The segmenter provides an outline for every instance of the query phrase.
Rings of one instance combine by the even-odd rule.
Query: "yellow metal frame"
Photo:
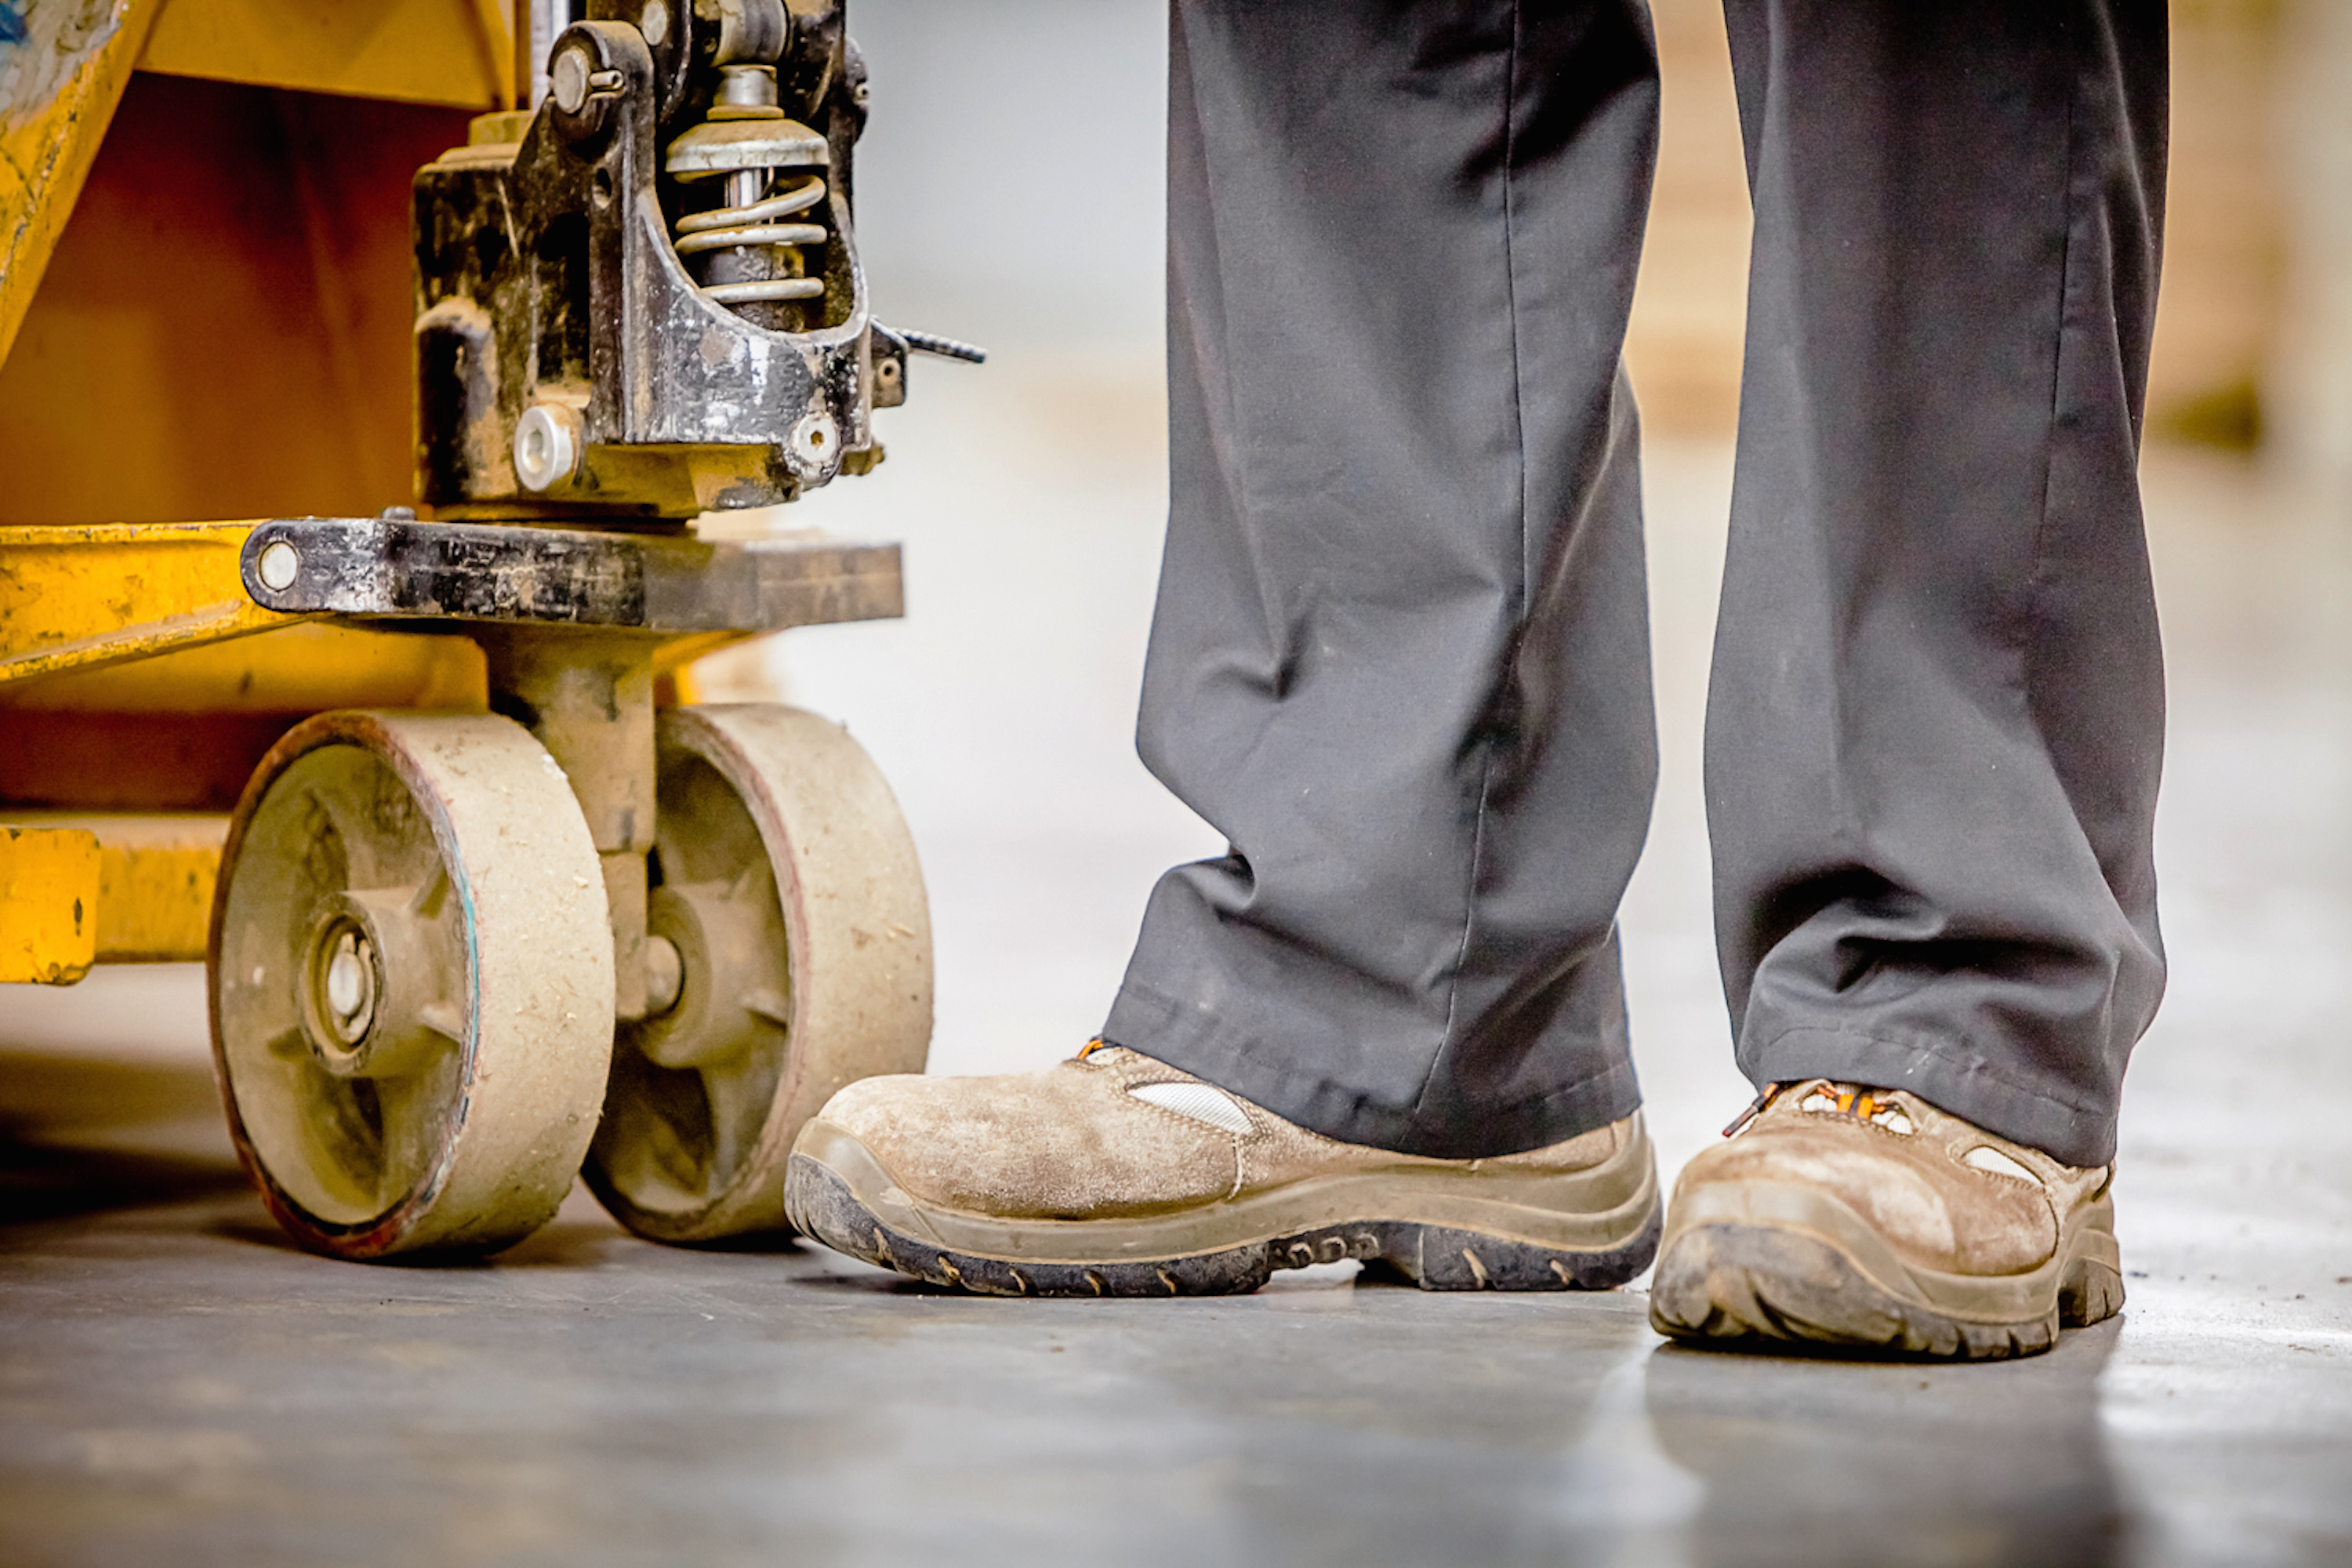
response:
[[[383,631],[263,610],[246,595],[238,565],[251,521],[0,529],[0,725],[12,713],[160,711],[298,713],[347,706],[482,710],[488,701],[481,650],[465,637]],[[18,811],[0,832],[0,982],[76,983],[94,963],[202,960],[227,818],[212,813],[97,815]],[[723,631],[669,638],[655,655],[669,700],[693,699],[685,664],[741,637]]]
[[[98,910],[100,895],[100,863],[97,838],[86,830],[30,828],[0,825],[0,982],[71,984],[83,977],[96,959]]]
[[[240,578],[239,555],[254,521],[0,529],[0,692],[14,683],[71,669],[146,657],[294,624],[301,618],[268,610],[251,601]]]
[[[504,0],[169,0],[156,19],[136,63],[143,70],[310,91],[476,109],[503,109],[514,103],[514,16]]]
[[[205,956],[210,910],[227,822],[215,815],[68,816],[38,814],[0,828],[0,981],[71,984],[97,963],[200,961]]]
[[[479,708],[484,700],[480,653],[469,642],[313,624],[254,605],[240,581],[239,558],[251,521],[0,528],[0,726],[13,711],[269,711],[373,704]],[[491,110],[512,107],[519,80],[513,16],[504,0],[393,0],[364,5],[320,5],[314,0],[118,0],[92,24],[85,7],[35,7],[26,82],[46,101],[0,103],[0,361],[6,357],[83,187],[133,68],[319,92]],[[201,959],[226,820],[215,815],[85,816],[16,812],[20,825],[0,828],[0,981],[75,982],[96,962]]]
[[[265,610],[246,594],[238,563],[252,521],[49,522],[39,506],[0,530],[0,773],[66,776],[70,788],[11,792],[7,799],[62,802],[56,809],[5,808],[14,826],[0,826],[0,980],[72,984],[96,962],[202,959],[226,817],[217,812],[90,814],[81,742],[104,732],[154,750],[154,732],[175,724],[225,765],[301,715],[347,706],[482,710],[488,703],[483,654],[464,636],[385,630]],[[529,0],[113,0],[110,6],[35,5],[0,112],[0,362],[6,361],[84,190],[114,190],[89,178],[134,70],[301,92],[488,111],[510,110],[527,95]],[[203,498],[126,505],[100,447],[63,457],[100,482],[72,490],[83,518],[186,515]],[[348,229],[343,210],[300,185],[312,264],[328,277],[352,264],[343,247],[375,245],[372,229]],[[740,639],[725,633],[671,639],[656,655],[664,697],[691,700],[685,663]],[[348,378],[351,308],[327,299],[304,338]],[[52,356],[102,342],[37,327],[24,342]],[[144,454],[150,470],[194,474],[217,479],[179,449]],[[95,298],[120,331],[147,329],[102,292]],[[337,148],[366,147],[371,122],[362,116]],[[390,408],[371,406],[370,439],[389,434]],[[343,125],[291,110],[299,127]],[[372,176],[389,190],[405,173],[378,168]],[[270,360],[243,368],[249,377],[281,374]]]
[[[155,0],[117,0],[104,22],[82,36],[63,33],[61,13],[83,7],[50,7],[31,16],[37,30],[26,46],[47,68],[55,91],[45,104],[0,104],[0,359],[5,359],[73,206],[160,6]]]
[[[32,103],[0,101],[0,360],[6,357],[134,68],[302,90],[492,110],[514,106],[520,72],[514,13],[503,0],[390,0],[366,5],[301,0],[116,0],[94,26],[85,5],[35,5],[27,11],[31,30],[18,79],[48,96]]]

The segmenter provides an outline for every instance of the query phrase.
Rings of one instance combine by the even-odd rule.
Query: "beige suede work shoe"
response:
[[[1660,1207],[1652,1152],[1638,1113],[1570,1141],[1521,1154],[1463,1162],[1418,1157],[1324,1139],[1180,1070],[1124,1048],[1094,1045],[1077,1058],[1034,1074],[979,1078],[878,1077],[840,1090],[797,1137],[786,1173],[786,1211],[796,1228],[840,1251],[935,1284],[1005,1296],[1166,1296],[1252,1291],[1276,1269],[1355,1258],[1392,1268],[1431,1289],[1610,1289],[1639,1274],[1654,1254]]]
[[[1693,1159],[1676,1184],[1652,1288],[1652,1325],[1663,1334],[1690,1342],[1737,1340],[1802,1341],[1952,1359],[1990,1359],[2047,1351],[2062,1325],[2081,1326],[2112,1316],[2124,1300],[2109,1190],[2113,1167],[2079,1169],[1985,1131],[1909,1094],[1817,1079],[1769,1089],[1729,1141]]]

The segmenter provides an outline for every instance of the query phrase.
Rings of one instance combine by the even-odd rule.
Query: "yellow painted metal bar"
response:
[[[40,4],[11,10],[21,16],[22,37],[0,47],[0,361],[6,355],[80,191],[158,11],[161,0],[115,0],[109,5]]]
[[[96,959],[100,868],[98,839],[87,830],[25,828],[0,825],[0,982],[63,984],[78,982]]]
[[[243,585],[238,556],[253,521],[0,528],[0,689],[32,678],[215,642],[298,622],[301,617],[270,612],[253,603]]]
[[[206,955],[211,907],[229,819],[215,814],[90,815],[30,813],[0,829],[0,982],[70,984],[82,978],[93,963],[201,962]]]
[[[199,961],[205,957],[212,902],[229,818],[210,814],[88,816],[73,824],[94,834],[99,847],[100,879],[95,960],[100,963]]]
[[[138,61],[140,69],[295,89],[488,110],[511,107],[514,44],[505,7],[494,0],[169,0]]]
[[[373,630],[321,618],[230,640],[0,687],[0,728],[9,713],[40,710],[205,713],[304,713],[347,706],[481,710],[487,707],[487,675],[479,646],[461,636]]]
[[[120,819],[134,826],[128,831],[112,824],[101,825],[100,841],[100,882],[96,960],[100,963],[202,961],[206,955],[211,910],[227,824],[226,817],[193,816]]]

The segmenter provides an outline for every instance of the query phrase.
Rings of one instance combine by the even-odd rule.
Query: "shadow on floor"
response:
[[[147,1154],[121,1151],[56,1148],[21,1142],[0,1121],[0,1226],[89,1215],[104,1211],[152,1206],[219,1195],[246,1187],[246,1176],[237,1165],[203,1157]]]
[[[244,1187],[246,1179],[229,1147],[209,1068],[195,1062],[125,1062],[72,1054],[0,1049],[0,1226],[210,1197]]]

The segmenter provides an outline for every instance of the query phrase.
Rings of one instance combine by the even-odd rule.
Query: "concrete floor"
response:
[[[2352,534],[2343,512],[2225,461],[2157,454],[2147,483],[2173,663],[2174,720],[2161,849],[2176,981],[2131,1078],[2119,1192],[2127,1310],[2032,1363],[1970,1368],[1847,1364],[1669,1351],[1646,1330],[1641,1290],[1591,1298],[1459,1298],[1354,1285],[1350,1265],[1285,1277],[1255,1299],[1171,1303],[1009,1303],[925,1294],[824,1252],[691,1253],[635,1241],[577,1194],[554,1226],[488,1267],[352,1267],[292,1251],[243,1185],[217,1122],[193,970],[105,972],[77,991],[0,993],[0,1563],[319,1563],[1040,1562],[2058,1563],[2352,1562],[2352,1056],[2340,1047],[2352,973]],[[772,667],[800,701],[847,717],[895,780],[926,857],[940,928],[939,1068],[1028,1067],[1067,1054],[1097,1023],[1153,871],[1214,841],[1141,773],[1127,741],[1161,510],[1157,414],[1148,363],[1034,353],[974,374],[927,364],[882,472],[808,509],[808,520],[908,542],[913,612],[904,624],[793,633]],[[1721,447],[1654,447],[1649,469],[1665,771],[1655,833],[1625,915],[1637,1050],[1669,1175],[1743,1101],[1713,985],[1696,730],[1729,463]],[[1055,428],[1066,459],[1041,465],[1026,433]]]

